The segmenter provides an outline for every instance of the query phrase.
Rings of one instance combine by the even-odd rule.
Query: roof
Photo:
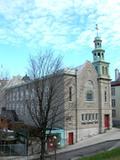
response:
[[[25,81],[21,78],[24,78],[20,76],[16,76],[14,77],[10,80],[8,82],[5,87],[6,88],[12,87],[17,85],[25,83]]]
[[[7,85],[4,85],[3,90],[5,89],[14,88],[14,87],[23,85],[31,81],[29,77],[29,76],[26,75],[23,77],[19,75],[17,76],[15,76],[10,80],[5,84]]]
[[[89,61],[86,61],[85,63],[76,67],[72,68],[67,68],[63,69],[63,73],[67,74],[76,75],[76,71],[82,71],[84,67],[88,64],[92,65],[93,64]]]
[[[114,86],[120,86],[120,81],[112,81],[111,84],[112,88]]]

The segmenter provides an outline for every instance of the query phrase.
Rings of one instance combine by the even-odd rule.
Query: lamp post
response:
[[[54,146],[55,156],[55,160],[56,160],[56,155],[57,143],[57,137],[55,136],[53,136],[54,142]]]

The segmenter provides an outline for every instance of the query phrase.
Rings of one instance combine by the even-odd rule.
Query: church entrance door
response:
[[[104,127],[108,129],[109,127],[109,115],[107,114],[105,115],[104,116]]]
[[[73,144],[73,132],[69,132],[71,133],[68,133],[68,144],[71,145]]]

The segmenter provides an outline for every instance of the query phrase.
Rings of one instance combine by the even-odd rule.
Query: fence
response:
[[[27,145],[25,144],[0,144],[0,156],[26,156],[28,153]]]

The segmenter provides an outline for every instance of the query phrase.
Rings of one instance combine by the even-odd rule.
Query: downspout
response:
[[[76,124],[76,144],[78,140],[78,122],[77,109],[77,104],[78,106],[77,101],[77,68],[75,71],[75,95],[76,99],[75,110],[75,114],[76,118],[75,116]]]
[[[99,101],[99,133],[102,133],[102,106],[101,101],[102,103],[102,99],[101,95],[102,97],[101,90],[101,81],[102,80],[98,79],[99,93],[99,97],[98,95]]]

